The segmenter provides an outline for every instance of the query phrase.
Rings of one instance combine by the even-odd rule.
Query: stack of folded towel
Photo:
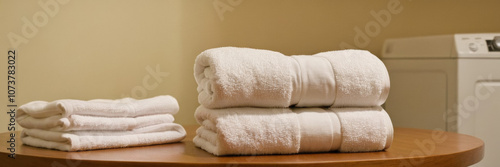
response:
[[[388,73],[383,63],[375,56],[367,51],[355,50],[332,51],[320,53],[310,56],[286,56],[277,52],[246,48],[223,47],[203,51],[196,59],[194,70],[199,94],[198,99],[200,104],[195,113],[195,118],[200,125],[193,140],[196,146],[216,155],[290,154],[304,152],[327,152],[331,151],[350,152],[381,151],[390,147],[393,136],[393,128],[389,116],[380,105],[384,103],[388,95],[390,85]]]
[[[108,100],[100,99],[87,101],[75,100],[59,100],[51,102],[41,101],[34,101],[21,106],[18,111],[16,120],[24,129],[21,136],[23,143],[28,145],[65,151],[74,151],[139,146],[177,142],[181,140],[185,137],[186,133],[184,129],[181,125],[173,123],[174,119],[173,115],[177,113],[179,109],[176,99],[171,96],[159,96],[148,99],[138,100],[127,98],[116,100]]]

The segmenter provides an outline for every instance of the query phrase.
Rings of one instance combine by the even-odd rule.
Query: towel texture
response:
[[[329,109],[317,108],[231,108],[214,110],[199,106],[195,113],[196,120],[202,125],[197,131],[194,141],[195,145],[215,155],[245,155],[268,154],[290,154],[304,152],[326,152],[330,151],[351,152],[377,151],[389,148],[392,142],[393,132],[392,124],[388,115],[381,107],[365,108],[333,108]]]
[[[198,99],[201,104],[208,108],[249,107],[287,107],[291,106],[304,107],[310,107],[331,106],[335,107],[348,106],[377,106],[382,104],[387,97],[390,85],[387,71],[383,63],[375,56],[367,51],[355,50],[349,50],[325,52],[310,56],[286,56],[278,52],[246,48],[224,47],[206,50],[196,57],[194,70],[199,94]]]
[[[148,126],[153,125],[165,123],[173,123],[174,119],[173,115],[169,114],[156,114],[158,115],[153,115],[134,117],[100,117],[96,116],[76,115],[71,115],[64,117],[61,115],[56,115],[48,117],[42,118],[37,118],[26,115],[21,116],[16,120],[23,128],[48,130],[55,131],[63,131],[86,130],[131,130]]]
[[[91,116],[114,117],[132,117],[157,114],[175,114],[178,112],[179,108],[178,104],[175,98],[171,96],[166,95],[164,96],[159,96],[147,99],[138,100],[130,98],[125,98],[117,100],[98,99],[87,101],[67,99],[50,102],[42,101],[35,101],[22,105],[19,109],[17,115],[19,117],[26,115],[36,118],[44,118],[56,115],[60,115],[63,117],[67,117],[71,115],[84,115]]]
[[[131,98],[127,98],[116,100],[107,100],[101,99],[86,101],[65,99],[51,102],[39,101],[34,101],[21,106],[18,111],[17,117],[17,121],[24,129],[21,136],[23,143],[28,145],[65,151],[74,151],[148,145],[157,144],[161,144],[180,141],[185,137],[186,133],[182,126],[177,124],[173,123],[174,119],[173,114],[177,113],[179,109],[176,99],[171,96],[158,96],[149,99],[137,100]]]
[[[99,149],[139,146],[177,142],[181,140],[185,137],[186,133],[183,127],[174,123],[165,123],[136,129],[129,131],[78,131],[60,132],[35,129],[24,129],[21,136],[23,143],[31,146],[40,147],[65,151],[77,151]]]

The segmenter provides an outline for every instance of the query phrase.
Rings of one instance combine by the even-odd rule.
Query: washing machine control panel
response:
[[[457,52],[459,57],[471,57],[500,58],[500,34],[455,34],[455,43]]]
[[[382,56],[384,58],[392,58],[396,59],[403,58],[448,58],[452,57],[463,58],[489,58],[500,59],[500,32],[498,33],[482,33],[460,34],[429,36],[403,38],[387,39],[384,44]]]

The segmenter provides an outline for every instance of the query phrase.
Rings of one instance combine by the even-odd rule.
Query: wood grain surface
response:
[[[448,166],[453,167],[468,166],[478,162],[483,158],[484,150],[484,144],[482,140],[468,135],[439,131],[403,128],[395,128],[394,140],[392,146],[386,151],[362,153],[326,153],[279,155],[239,156],[233,156],[217,157],[194,146],[193,139],[197,126],[185,126],[188,135],[182,142],[168,144],[139,147],[73,152],[66,152],[39,148],[23,145],[17,132],[16,139],[16,159],[9,158],[10,151],[8,149],[9,133],[0,133],[0,166],[11,167],[36,166],[69,167],[96,167],[105,166],[109,167],[162,166],[220,166],[229,167],[252,166],[334,166],[339,167],[348,166],[352,167],[377,166],[399,166],[403,167],[418,166],[436,166],[443,167]]]

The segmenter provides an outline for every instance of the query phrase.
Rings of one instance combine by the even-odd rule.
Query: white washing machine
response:
[[[386,109],[396,127],[405,127],[431,129],[438,129],[472,135],[481,138],[485,143],[485,155],[482,161],[474,166],[494,167],[500,165],[500,129],[500,33],[490,33],[486,34],[460,34],[396,39],[390,39],[385,41],[383,49],[382,59],[388,69],[391,81],[391,92],[385,104]]]

